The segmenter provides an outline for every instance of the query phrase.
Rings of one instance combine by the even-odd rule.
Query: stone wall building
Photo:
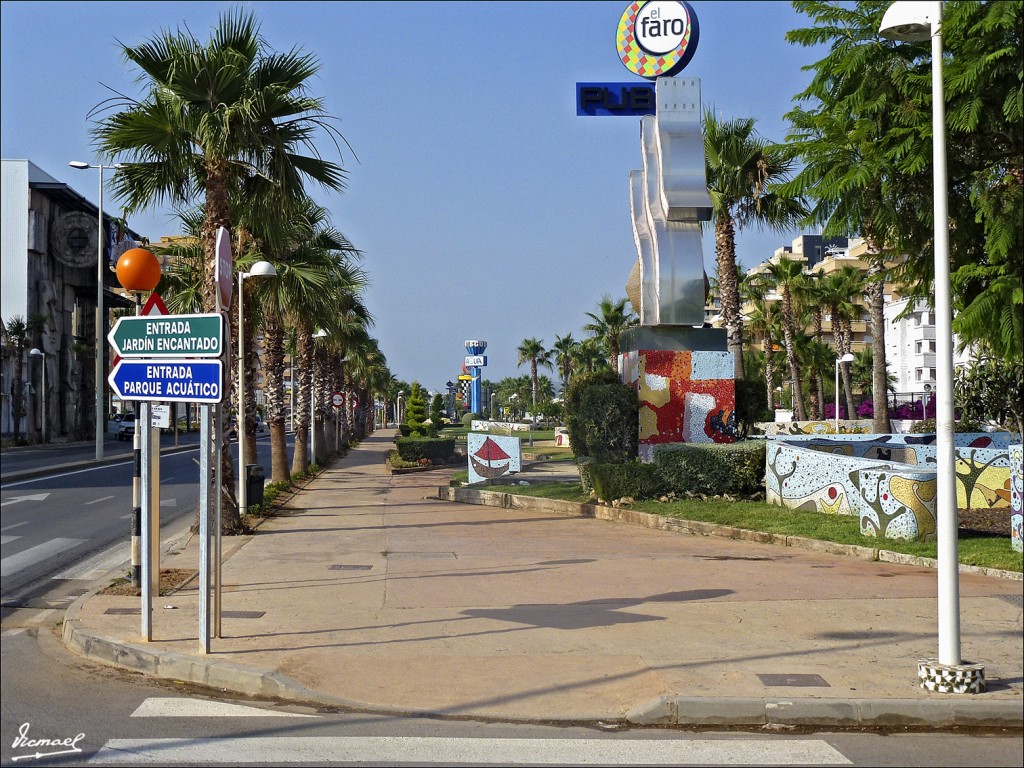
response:
[[[19,432],[30,439],[40,438],[42,403],[45,399],[48,440],[89,439],[95,434],[95,374],[98,235],[98,207],[64,183],[52,177],[27,159],[3,159],[0,177],[0,272],[0,317],[5,325],[18,316],[33,328],[21,353],[24,406]],[[7,436],[14,432],[13,395],[16,388],[17,348],[4,332],[0,365],[0,431]],[[113,270],[103,268],[104,322],[100,352],[106,362],[104,370],[109,372],[109,348],[105,340],[111,311],[118,308],[131,309],[133,303],[111,290],[119,287]],[[105,259],[110,266],[125,249],[133,247],[138,236],[104,214]],[[46,365],[46,394],[42,398],[42,365]],[[42,357],[27,354],[34,347],[46,354]],[[105,405],[109,412],[109,391]]]

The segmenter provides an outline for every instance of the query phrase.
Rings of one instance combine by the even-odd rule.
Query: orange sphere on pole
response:
[[[123,253],[119,258],[116,265],[116,274],[120,283],[125,290],[132,292],[152,291],[159,282],[161,275],[161,267],[160,260],[149,250],[142,248],[133,248]]]

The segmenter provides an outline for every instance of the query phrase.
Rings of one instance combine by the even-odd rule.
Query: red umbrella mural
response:
[[[469,457],[475,471],[482,477],[490,479],[508,473],[510,468],[511,458],[495,441],[488,437],[477,451]]]

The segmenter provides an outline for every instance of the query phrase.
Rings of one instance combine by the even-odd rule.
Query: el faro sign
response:
[[[699,37],[699,28],[696,15],[688,3],[680,0],[650,0],[646,2],[633,2],[623,12],[618,25],[616,37],[616,47],[620,60],[631,72],[648,79],[673,76],[686,67],[695,53]]]
[[[649,0],[633,2],[625,10],[619,20],[616,37],[616,48],[619,59],[631,72],[652,81],[662,77],[671,77],[683,70],[692,59],[698,45],[699,29],[696,15],[688,3],[676,0]],[[639,116],[656,114],[655,86],[653,82],[577,82],[576,87],[577,116]]]

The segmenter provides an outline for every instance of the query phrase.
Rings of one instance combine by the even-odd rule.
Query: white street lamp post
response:
[[[41,404],[42,411],[41,420],[41,428],[42,440],[45,444],[47,440],[47,419],[46,396],[46,354],[38,348],[33,348],[29,351],[30,356],[42,357]]]
[[[247,510],[247,487],[246,466],[244,462],[245,432],[245,374],[246,362],[245,353],[244,300],[243,285],[244,279],[254,277],[262,278],[278,276],[275,267],[267,261],[259,261],[254,264],[249,272],[238,272],[238,391],[237,422],[238,456],[238,505],[240,514],[245,514]]]
[[[97,297],[96,306],[95,415],[95,460],[101,460],[104,456],[104,438],[106,429],[104,399],[103,376],[104,311],[103,306],[104,271],[103,180],[103,171],[108,168],[115,169],[122,167],[121,164],[106,165],[102,164],[91,164],[79,161],[71,161],[68,166],[78,169],[86,169],[95,168],[99,170],[98,219]]]
[[[931,40],[932,85],[934,256],[934,285],[937,352],[936,357],[936,464],[937,492],[936,509],[938,564],[938,665],[961,666],[958,552],[958,525],[955,466],[952,326],[951,292],[949,258],[945,109],[942,64],[942,2],[893,2],[885,14],[879,32],[888,39],[906,41]],[[983,682],[983,669],[975,665],[980,675]]]
[[[835,367],[835,412],[834,416],[835,424],[835,433],[839,434],[839,407],[840,403],[839,384],[839,371],[841,363],[849,363],[855,360],[854,355],[847,353],[836,360]]]

